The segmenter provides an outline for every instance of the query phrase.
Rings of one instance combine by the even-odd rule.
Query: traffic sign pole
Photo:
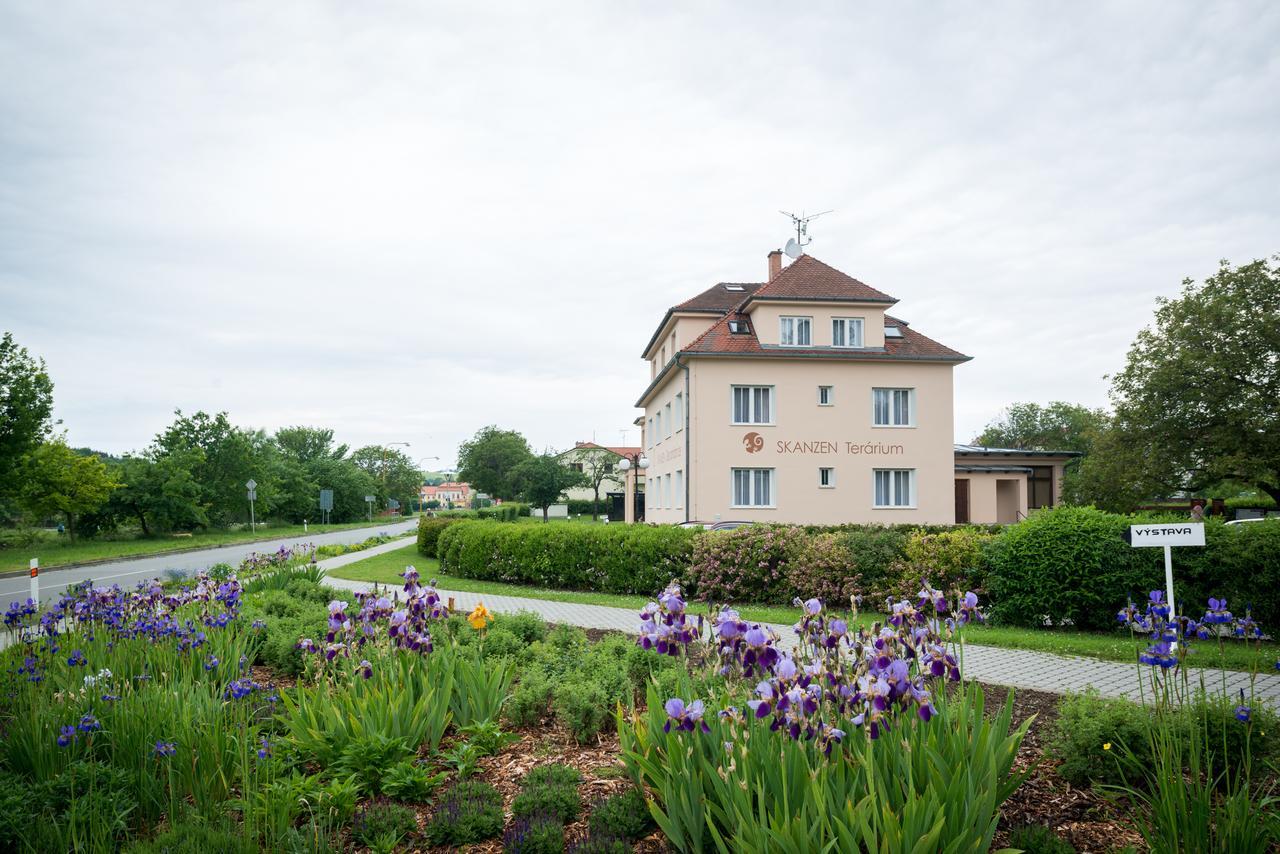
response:
[[[256,526],[254,504],[256,497],[256,488],[257,484],[255,480],[251,478],[245,483],[248,493],[248,499],[250,504],[251,524],[251,532],[256,533]]]
[[[32,558],[30,561],[30,597],[31,601],[37,604],[39,603],[39,584],[38,580],[39,568],[38,558]]]

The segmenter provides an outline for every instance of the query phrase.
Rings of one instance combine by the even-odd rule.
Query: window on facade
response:
[[[828,467],[819,467],[819,487],[830,488],[835,486],[835,473],[834,468]]]
[[[653,434],[653,429],[654,425],[652,416],[646,420],[646,431],[645,431],[648,449],[652,449],[654,443]]]
[[[874,474],[874,507],[914,507],[914,487],[915,471],[910,469],[875,469]]]
[[[773,485],[774,469],[734,468],[732,472],[733,488],[733,506],[738,507],[767,507],[773,505]]]
[[[662,416],[662,409],[660,408],[656,411],[654,424],[655,428],[653,440],[651,444],[656,444],[662,440],[663,425]]]
[[[806,347],[811,345],[811,317],[780,317],[780,343],[784,346]]]
[[[670,508],[674,507],[672,499],[672,481],[673,479],[671,475],[666,475],[663,480],[664,490],[664,497],[663,506],[666,508]]]
[[[671,438],[673,430],[672,417],[672,405],[669,403],[664,406],[663,415],[665,423],[665,433],[663,434],[665,438]]]
[[[676,393],[674,400],[674,430],[678,432],[683,429],[684,423],[683,393]]]
[[[818,386],[818,405],[827,406],[833,405],[833,386]]]
[[[1034,466],[1031,470],[1028,480],[1028,509],[1034,509],[1053,506],[1053,467]]]
[[[652,479],[652,486],[651,495],[646,496],[647,500],[651,499],[651,505],[653,509],[661,509],[662,505],[661,499],[662,497],[662,480],[661,476],[654,476]]]
[[[772,386],[733,386],[732,391],[733,424],[769,424],[773,422],[772,405]]]
[[[832,318],[832,347],[838,347],[859,348],[863,346],[863,318]]]
[[[573,470],[580,473],[584,471],[584,465],[580,462],[574,462],[576,463],[571,463],[569,467]]]
[[[878,426],[888,426],[899,427],[914,426],[914,390],[897,388],[874,388],[873,393],[873,425]]]
[[[682,470],[676,470],[674,474],[675,482],[675,502],[674,506],[677,508],[683,508],[684,504],[684,495],[685,491],[684,484],[684,475]]]

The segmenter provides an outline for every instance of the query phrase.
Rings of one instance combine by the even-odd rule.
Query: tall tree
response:
[[[334,431],[330,429],[304,426],[292,426],[277,430],[274,436],[275,442],[283,455],[299,462],[304,463],[320,458],[343,459],[347,454],[348,446],[344,444],[335,447],[333,443]]]
[[[192,475],[201,488],[201,502],[207,509],[210,525],[223,526],[233,521],[248,521],[249,512],[245,484],[250,478],[257,482],[260,505],[264,515],[281,496],[271,478],[274,468],[269,458],[272,447],[264,433],[234,427],[225,412],[213,415],[200,411],[185,417],[179,409],[173,424],[158,436],[149,452],[155,459],[197,448],[204,455]]]
[[[1061,401],[1054,401],[1044,406],[1036,403],[1013,403],[995,420],[990,422],[974,442],[979,445],[1041,451],[1056,450],[1072,451],[1088,454],[1099,431],[1108,427],[1109,417],[1105,411]]]
[[[1111,392],[1118,425],[1139,447],[1150,466],[1161,468],[1163,479],[1183,489],[1198,490],[1227,478],[1251,484],[1280,502],[1280,254],[1273,261],[1259,260],[1234,268],[1223,260],[1217,273],[1198,284],[1187,278],[1180,298],[1158,300],[1154,326],[1141,330],[1129,351],[1124,369],[1114,377]]]
[[[533,506],[542,510],[544,523],[548,518],[548,507],[559,500],[566,490],[583,482],[583,474],[564,465],[559,458],[548,453],[536,456],[532,456],[515,467],[511,475],[517,487],[519,496]]]
[[[26,349],[15,342],[11,333],[5,333],[0,340],[0,496],[12,492],[17,486],[18,464],[26,455],[34,450],[49,433],[51,426],[53,386],[43,360],[33,358]]]
[[[504,430],[491,425],[480,429],[472,439],[461,444],[458,451],[458,479],[470,484],[472,488],[496,498],[513,499],[518,493],[518,486],[513,476],[514,470],[533,456],[526,439],[518,431]]]
[[[186,448],[155,458],[149,455],[126,457],[119,467],[121,486],[112,493],[109,504],[117,519],[136,520],[146,537],[157,531],[189,530],[209,526],[207,508],[201,501],[202,491],[193,474],[202,462],[202,452],[197,448]]]
[[[80,456],[70,449],[61,438],[40,445],[25,457],[21,467],[21,484],[19,488],[19,500],[28,511],[39,518],[61,513],[65,518],[68,535],[74,538],[79,514],[95,511],[107,502],[111,492],[119,485],[105,464],[97,456]]]
[[[379,485],[378,494],[384,499],[394,499],[399,502],[402,508],[408,508],[410,503],[417,497],[422,481],[422,472],[418,469],[413,460],[397,448],[378,446],[365,446],[354,452],[350,458],[353,464],[370,475]]]

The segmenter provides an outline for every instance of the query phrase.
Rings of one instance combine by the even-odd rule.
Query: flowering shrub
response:
[[[788,579],[793,566],[800,557],[809,536],[801,528],[777,525],[750,525],[727,531],[708,532],[697,538],[694,544],[692,562],[684,578],[691,594],[704,602],[785,602],[790,600]]]

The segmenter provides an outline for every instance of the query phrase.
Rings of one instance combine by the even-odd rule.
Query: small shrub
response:
[[[127,849],[128,854],[209,854],[213,852],[224,852],[228,854],[253,854],[259,850],[259,846],[246,839],[236,826],[229,822],[210,824],[199,820],[191,819],[175,823],[153,839],[136,843]]]
[[[515,816],[526,818],[541,815],[551,816],[562,823],[569,823],[576,820],[581,810],[581,800],[576,788],[571,785],[531,785],[526,781],[524,788],[515,798],[512,803],[512,811]]]
[[[30,828],[35,819],[30,788],[24,779],[19,776],[0,770],[0,851],[19,851],[23,833]]]
[[[521,611],[513,615],[502,615],[495,624],[495,628],[499,625],[506,630],[514,634],[527,644],[544,640],[548,632],[546,623],[540,615],[529,611]]]
[[[372,733],[354,739],[346,745],[334,766],[334,771],[343,776],[352,775],[365,787],[375,794],[382,791],[382,785],[390,769],[412,754],[412,750],[404,739],[389,737],[381,733]]]
[[[1118,785],[1124,781],[1123,753],[1122,745],[1130,751],[1140,763],[1149,759],[1143,708],[1129,701],[1102,699],[1094,689],[1082,694],[1070,695],[1059,703],[1059,715],[1047,743],[1049,754],[1060,762],[1057,773],[1074,786],[1085,787],[1094,782]]]
[[[1019,849],[1028,854],[1075,854],[1076,850],[1074,846],[1067,841],[1057,836],[1049,827],[1041,825],[1026,825],[1010,830],[1010,848]]]
[[[519,736],[502,730],[496,721],[488,720],[462,727],[459,731],[479,752],[483,756],[495,755],[508,745],[519,740]]]
[[[633,788],[607,798],[597,804],[592,811],[588,821],[589,829],[593,835],[619,837],[627,839],[637,839],[645,835],[653,828],[654,824],[643,796],[639,790]]]
[[[518,818],[504,836],[503,842],[504,850],[510,854],[559,854],[565,850],[564,831],[562,823],[551,815],[535,815],[523,818]]]
[[[554,708],[557,719],[570,730],[576,741],[583,744],[596,736],[607,722],[612,720],[612,710],[605,690],[593,679],[560,683],[554,690]]]
[[[553,686],[547,673],[539,666],[523,673],[516,685],[504,709],[507,718],[514,726],[532,726],[540,722],[547,712],[553,695]]]
[[[586,836],[573,842],[566,850],[572,854],[631,854],[633,848],[629,841],[619,837],[592,832]]]
[[[376,802],[357,812],[352,829],[352,837],[365,846],[384,845],[387,840],[394,840],[393,845],[413,835],[418,830],[416,814],[411,808],[398,804],[387,802]]]
[[[496,836],[501,832],[503,824],[502,796],[498,790],[489,784],[477,781],[464,781],[456,785],[443,796],[427,828],[427,836],[433,845],[455,845],[476,842]]]
[[[382,781],[381,788],[386,795],[408,803],[425,803],[445,779],[447,775],[443,773],[432,774],[427,765],[414,761],[403,761],[390,767]]]
[[[896,588],[888,592],[894,598],[914,595],[922,578],[928,580],[932,586],[950,596],[955,591],[963,592],[971,590],[986,598],[988,573],[985,561],[985,546],[995,536],[972,528],[958,528],[937,533],[913,532],[907,539]]]
[[[577,786],[583,782],[583,777],[575,768],[561,763],[552,763],[545,765],[538,766],[527,772],[521,784],[522,788],[546,786]]]

